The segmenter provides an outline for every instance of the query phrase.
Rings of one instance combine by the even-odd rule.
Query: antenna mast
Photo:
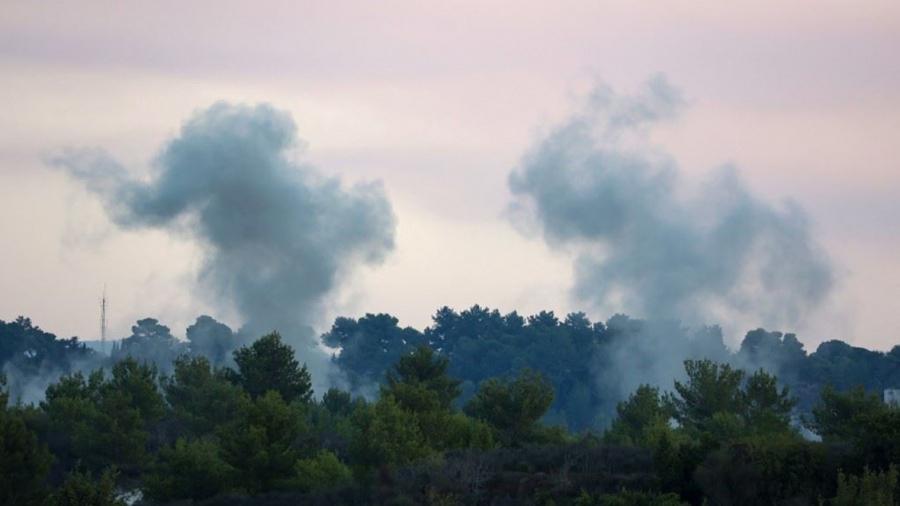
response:
[[[105,284],[104,287],[101,301],[100,324],[100,345],[102,353],[106,353],[106,342],[107,326],[106,313],[107,307],[106,288]]]

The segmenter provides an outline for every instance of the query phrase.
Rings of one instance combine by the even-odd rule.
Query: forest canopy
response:
[[[584,505],[777,504],[896,504],[900,449],[900,410],[882,402],[881,389],[900,386],[900,347],[883,354],[831,340],[809,354],[795,335],[758,329],[747,333],[737,352],[728,350],[717,327],[688,329],[674,323],[647,321],[617,315],[604,322],[593,322],[578,312],[561,319],[548,310],[526,317],[475,306],[461,312],[442,307],[424,331],[399,326],[397,318],[384,314],[338,319],[321,340],[340,351],[331,358],[344,386],[317,393],[303,359],[277,332],[252,339],[205,315],[187,329],[187,341],[175,338],[168,327],[151,317],[136,322],[131,335],[115,343],[107,357],[74,338],[59,339],[24,318],[0,323],[0,355],[4,358],[0,420],[0,504],[206,504],[561,504]]]
[[[689,359],[710,359],[750,371],[764,369],[793,391],[799,412],[808,414],[825,386],[845,390],[859,386],[880,395],[884,389],[900,387],[900,344],[887,353],[853,346],[841,341],[826,341],[810,354],[795,334],[757,329],[748,332],[736,350],[726,347],[719,327],[688,328],[676,322],[637,319],[618,314],[603,322],[592,322],[582,313],[573,313],[561,318],[549,310],[525,317],[475,305],[459,312],[444,306],[435,312],[432,325],[423,330],[400,326],[397,318],[388,314],[367,314],[359,318],[339,317],[321,337],[323,343],[340,351],[331,358],[338,376],[331,382],[355,394],[371,398],[385,380],[389,367],[424,344],[448,360],[448,373],[459,381],[460,394],[457,407],[469,399],[481,383],[490,378],[511,378],[524,368],[541,373],[554,388],[554,399],[543,420],[575,431],[607,428],[618,404],[644,383],[670,391],[673,380],[684,378],[682,363]],[[165,325],[153,318],[144,318],[133,324],[130,335],[113,343],[108,357],[89,348],[76,338],[60,339],[21,317],[11,322],[0,322],[0,363],[7,377],[11,398],[30,402],[41,400],[48,383],[61,375],[78,370],[86,372],[131,357],[154,364],[160,372],[170,374],[179,355],[204,356],[215,366],[236,366],[233,352],[253,339],[208,316],[201,316],[185,330],[186,340],[177,339]]]

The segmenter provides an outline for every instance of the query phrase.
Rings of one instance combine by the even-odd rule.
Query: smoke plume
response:
[[[682,104],[681,96],[661,76],[650,80],[636,96],[621,96],[604,87],[592,93],[582,111],[569,118],[536,143],[508,179],[515,198],[514,210],[535,220],[547,243],[576,250],[574,292],[579,298],[602,309],[624,310],[630,313],[697,324],[714,321],[742,320],[769,325],[797,324],[826,298],[833,284],[832,268],[823,250],[811,235],[809,222],[796,204],[771,205],[751,193],[731,167],[719,168],[699,191],[688,188],[673,157],[648,143],[647,134],[656,123],[676,116]]]
[[[123,167],[101,151],[68,152],[54,160],[101,199],[109,216],[119,226],[131,228],[157,228],[187,233],[205,247],[205,262],[200,281],[238,310],[246,322],[241,332],[250,339],[277,328],[297,349],[301,359],[308,362],[314,378],[321,379],[326,359],[310,326],[318,320],[324,302],[346,270],[359,263],[378,263],[394,246],[395,216],[379,182],[343,187],[339,180],[323,176],[310,167],[293,161],[288,151],[301,145],[291,116],[268,105],[246,106],[220,102],[193,115],[182,127],[178,136],[167,143],[155,159],[156,176],[148,183],[132,178]]]

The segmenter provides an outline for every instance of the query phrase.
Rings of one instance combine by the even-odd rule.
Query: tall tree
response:
[[[668,428],[669,421],[672,417],[672,411],[669,405],[663,401],[658,388],[647,385],[642,385],[625,401],[619,403],[616,408],[617,416],[604,438],[609,441],[621,444],[630,444],[646,446],[651,444],[654,433]]]
[[[400,406],[414,412],[419,412],[435,409],[449,410],[454,400],[460,395],[459,381],[450,377],[447,373],[449,363],[447,358],[435,354],[429,346],[420,346],[413,353],[403,356],[386,375],[386,383],[382,390],[383,395],[391,395],[396,399]]]
[[[779,390],[776,377],[760,369],[749,377],[743,389],[742,400],[744,411],[743,415],[751,432],[758,434],[770,434],[787,432],[791,430],[791,412],[797,402],[790,394],[788,387],[783,387]]]
[[[819,404],[812,409],[812,419],[807,421],[809,428],[826,440],[850,440],[858,434],[861,428],[859,421],[861,417],[870,416],[886,409],[878,395],[868,393],[860,386],[841,393],[828,385],[822,392]]]
[[[866,393],[861,387],[844,392],[839,392],[831,388],[826,388],[822,393],[820,402],[813,410],[813,418],[806,424],[828,442],[841,442],[851,445],[858,460],[874,469],[884,469],[889,465],[900,461],[900,409],[884,404],[877,395]]]
[[[237,470],[237,483],[252,493],[269,490],[292,477],[296,461],[301,455],[302,448],[298,445],[300,436],[308,431],[307,427],[298,406],[286,403],[277,391],[270,389],[264,394],[258,397],[234,420],[218,430],[224,461]]]
[[[111,470],[104,471],[97,480],[89,473],[77,469],[68,475],[62,484],[50,497],[46,506],[126,506],[125,502],[117,497],[115,483],[116,473]]]
[[[10,398],[14,401],[33,402],[39,400],[47,386],[64,374],[72,372],[76,365],[86,367],[99,364],[101,358],[93,350],[89,349],[75,337],[67,339],[59,339],[54,334],[43,331],[28,318],[20,317],[9,322],[0,321],[0,369],[8,374]]]
[[[295,401],[307,403],[312,399],[313,393],[310,375],[305,364],[301,367],[295,356],[293,348],[284,342],[276,331],[257,340],[249,346],[242,347],[233,353],[238,369],[235,379],[253,399],[257,398],[269,391],[276,391],[284,401],[289,403]]]
[[[221,366],[227,362],[236,346],[236,339],[231,328],[207,315],[202,315],[190,326],[186,330],[186,336],[189,342],[189,347],[192,354],[206,357],[214,365]]]
[[[840,472],[838,478],[837,495],[828,503],[834,506],[895,506],[898,501],[894,498],[900,498],[900,489],[898,489],[898,471],[894,463],[886,471],[879,473],[865,469],[861,476],[850,475]]]
[[[164,380],[163,387],[167,401],[171,407],[174,417],[189,435],[201,436],[213,433],[215,428],[235,418],[249,401],[248,395],[239,386],[228,381],[223,371],[212,369],[208,360],[204,357],[195,357],[181,356],[175,363],[173,376]]]
[[[173,446],[161,448],[155,464],[144,480],[144,490],[147,496],[160,502],[184,499],[199,501],[210,497],[233,488],[237,482],[236,470],[223,460],[221,449],[214,441],[207,439],[188,440],[179,438]]]
[[[88,471],[100,472],[113,465],[129,475],[136,475],[148,462],[148,446],[151,430],[162,417],[165,407],[163,399],[157,388],[157,372],[153,366],[138,363],[131,357],[114,365],[110,378],[106,378],[102,370],[95,371],[87,378],[80,373],[63,377],[60,382],[48,388],[45,401],[41,405],[48,417],[52,434],[57,435],[50,445],[69,462],[80,461],[88,466]]]
[[[353,421],[358,430],[350,448],[354,461],[363,467],[375,467],[385,465],[404,465],[429,455],[433,451],[428,445],[418,425],[415,415],[401,407],[391,395],[384,395],[375,404],[362,407],[354,412]]]
[[[4,377],[0,374],[0,504],[29,506],[41,504],[46,492],[44,483],[52,461],[52,456],[44,445],[39,442],[36,434],[27,427],[22,417],[18,415],[17,408],[7,408],[8,395]]]
[[[545,414],[553,400],[553,389],[551,384],[539,373],[527,369],[520,372],[519,376],[511,380],[489,379],[482,384],[476,394],[464,408],[466,414],[486,422],[497,431],[500,440],[506,444],[516,446],[527,442],[535,433],[538,420]]]
[[[685,360],[684,365],[688,380],[684,383],[675,380],[674,387],[677,395],[671,395],[667,397],[674,409],[674,416],[681,425],[691,430],[706,430],[716,414],[736,414],[741,411],[742,401],[741,385],[744,375],[743,371],[734,369],[729,364],[721,364],[705,359],[703,360]]]
[[[383,381],[384,373],[404,355],[412,351],[425,342],[422,333],[410,327],[401,328],[396,317],[386,314],[368,314],[358,319],[338,317],[329,331],[322,336],[323,343],[342,350],[333,360],[347,375],[352,389],[362,388]]]
[[[133,334],[114,344],[111,354],[112,358],[117,361],[130,357],[140,362],[153,363],[159,371],[169,371],[175,358],[187,351],[186,345],[170,334],[170,329],[154,318],[145,318],[137,321],[131,328]]]

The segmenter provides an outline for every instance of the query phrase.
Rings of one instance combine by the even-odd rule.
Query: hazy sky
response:
[[[505,213],[511,199],[506,179],[533,141],[576,106],[578,99],[598,80],[626,93],[659,72],[681,90],[688,103],[684,114],[658,131],[653,139],[673,153],[688,176],[699,179],[717,166],[732,162],[757,195],[773,203],[792,198],[808,211],[816,234],[837,267],[838,284],[833,296],[812,319],[795,329],[809,346],[833,337],[884,350],[900,339],[900,1],[817,1],[804,2],[383,2],[2,2],[0,17],[0,319],[29,315],[41,326],[58,334],[97,337],[100,292],[108,285],[111,334],[121,337],[138,316],[158,316],[178,334],[203,311],[236,326],[240,323],[231,309],[209,306],[194,290],[202,253],[188,238],[159,231],[122,231],[108,221],[98,200],[43,160],[65,147],[102,147],[140,175],[148,174],[153,157],[192,112],[220,100],[269,103],[292,114],[307,146],[300,159],[348,182],[381,179],[397,216],[397,248],[380,267],[364,267],[345,281],[319,326],[324,329],[335,315],[387,311],[406,324],[425,326],[438,305],[464,307],[476,303],[527,313],[546,308],[561,312],[583,309],[597,319],[611,315],[572,298],[572,255],[517,232]]]

